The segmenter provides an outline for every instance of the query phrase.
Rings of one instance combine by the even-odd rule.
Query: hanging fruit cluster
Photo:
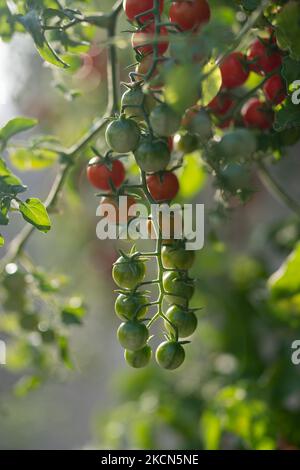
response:
[[[137,63],[129,75],[130,80],[121,99],[120,115],[112,118],[106,128],[106,141],[110,151],[103,157],[97,155],[89,162],[87,173],[91,184],[103,192],[101,204],[111,204],[116,210],[115,224],[128,224],[128,216],[119,213],[118,198],[121,194],[127,197],[129,208],[137,201],[132,190],[140,189],[148,203],[170,203],[176,196],[179,190],[179,181],[175,172],[182,164],[184,154],[200,148],[209,170],[230,194],[242,193],[241,187],[234,185],[229,162],[247,162],[257,151],[256,131],[265,132],[271,129],[274,117],[273,108],[286,98],[286,89],[280,73],[282,54],[277,45],[272,30],[268,29],[264,37],[259,37],[251,44],[247,53],[236,51],[227,54],[218,63],[222,80],[220,91],[209,104],[204,106],[201,101],[201,90],[193,106],[187,108],[182,115],[167,102],[164,93],[164,73],[170,63],[174,66],[174,60],[167,53],[175,37],[181,35],[186,41],[201,36],[203,26],[209,22],[211,14],[209,3],[205,0],[179,1],[172,2],[169,11],[169,21],[162,20],[164,0],[124,0],[123,7],[128,20],[134,27],[131,40]],[[161,367],[174,370],[184,362],[186,339],[195,331],[197,324],[196,310],[188,306],[194,292],[194,280],[187,274],[195,259],[195,253],[185,249],[185,240],[175,240],[171,234],[167,240],[162,232],[161,221],[158,221],[157,243],[155,252],[143,254],[137,252],[123,253],[113,266],[113,278],[119,289],[115,307],[116,313],[123,322],[118,329],[118,339],[125,352],[125,358],[128,364],[136,368],[145,366],[151,361],[152,351],[149,344],[150,335],[149,330],[156,320],[163,320],[166,339],[156,350],[156,360]],[[121,158],[131,151],[140,170],[140,181],[138,185],[128,184]],[[240,89],[248,79],[251,70],[261,75],[262,79],[256,88],[241,96]],[[145,281],[146,265],[153,257],[157,262],[157,279]],[[156,285],[158,292],[157,300],[149,301],[148,292],[141,289],[148,284]],[[196,53],[195,58],[200,64],[208,58]],[[214,138],[217,128],[225,130],[221,137]],[[157,307],[157,312],[151,318],[147,318],[152,307]],[[149,213],[149,231],[154,224]],[[225,185],[229,177],[231,184]]]

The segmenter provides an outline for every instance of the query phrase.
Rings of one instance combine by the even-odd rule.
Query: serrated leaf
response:
[[[293,296],[300,293],[300,243],[298,243],[295,249],[283,263],[279,269],[273,274],[269,280],[268,285],[270,290],[272,294],[275,298],[285,298]]]
[[[23,117],[17,117],[7,122],[7,124],[1,129],[0,130],[0,140],[5,141],[5,142],[15,135],[30,129],[34,127],[38,124],[38,121],[35,119]]]
[[[37,198],[30,198],[23,202],[19,203],[19,210],[26,221],[34,226],[39,230],[45,232],[49,231],[51,227],[51,223],[46,209],[42,202]]]
[[[57,161],[58,156],[56,152],[44,149],[39,148],[35,149],[19,149],[15,151],[10,154],[10,159],[13,165],[18,169],[22,171],[39,170],[50,167]]]

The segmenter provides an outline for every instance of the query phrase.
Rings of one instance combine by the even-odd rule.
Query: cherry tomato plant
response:
[[[219,21],[215,18],[215,2],[196,0],[165,2],[161,0],[117,0],[108,13],[81,11],[54,0],[20,2],[9,2],[2,10],[8,27],[0,33],[8,40],[17,30],[30,34],[42,59],[58,70],[72,68],[71,59],[85,44],[85,28],[90,27],[106,31],[108,58],[107,72],[108,90],[108,105],[104,116],[97,120],[79,141],[67,148],[46,137],[35,140],[22,150],[32,159],[60,161],[60,170],[45,203],[36,198],[23,199],[26,188],[2,159],[0,168],[1,186],[0,225],[7,225],[11,211],[18,211],[27,224],[9,245],[2,261],[5,282],[27,282],[29,272],[41,291],[45,288],[35,267],[27,257],[24,247],[35,229],[46,232],[51,228],[50,215],[56,209],[66,181],[79,157],[88,155],[87,177],[92,186],[100,190],[101,204],[110,204],[117,210],[117,218],[109,223],[128,224],[132,218],[118,214],[118,196],[127,196],[131,206],[141,198],[148,205],[159,202],[170,203],[180,194],[180,187],[190,154],[198,153],[198,162],[210,176],[217,194],[214,215],[226,216],[237,202],[246,203],[254,192],[249,175],[256,171],[265,185],[299,216],[300,206],[271,175],[267,166],[282,157],[290,143],[299,141],[300,111],[294,106],[290,90],[300,68],[299,38],[294,29],[288,26],[289,20],[300,17],[300,5],[294,1],[237,1],[233,7],[238,19],[233,28],[228,27],[226,39],[213,34]],[[149,253],[133,249],[130,253],[121,252],[113,268],[113,278],[119,289],[115,312],[123,321],[118,330],[118,338],[128,364],[136,368],[146,366],[152,358],[150,328],[159,319],[166,338],[156,349],[156,362],[165,369],[175,369],[184,362],[187,339],[197,327],[196,308],[190,306],[197,281],[188,274],[195,261],[195,254],[184,249],[184,240],[164,239],[159,223],[155,250]],[[0,131],[1,149],[15,161],[17,151],[12,138],[19,133],[33,128],[38,122],[29,118],[16,118],[7,123]],[[128,64],[126,81],[121,83],[119,76],[117,21],[122,14],[128,21],[128,30],[121,35],[132,50],[133,63]],[[62,357],[66,357],[67,341],[58,324],[41,330],[34,316],[29,317],[22,311],[21,326],[39,331],[43,338],[50,338],[59,347]],[[80,323],[84,312],[83,305],[63,307],[63,324]],[[151,260],[156,260],[157,276],[149,280],[145,277]],[[157,288],[157,296],[153,301],[144,290],[148,284]],[[138,182],[132,181],[128,161],[138,169]],[[106,154],[102,155],[97,146],[99,134],[106,145]],[[293,137],[289,141],[286,134],[292,130]]]

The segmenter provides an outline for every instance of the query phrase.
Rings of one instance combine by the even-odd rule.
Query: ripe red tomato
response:
[[[111,190],[110,180],[116,188],[120,187],[123,182],[125,178],[125,169],[123,163],[119,160],[113,160],[111,163],[111,169],[98,157],[93,157],[90,161],[87,168],[87,176],[91,184],[98,189],[105,190]]]
[[[153,8],[154,4],[154,0],[123,0],[123,6],[125,13],[127,17],[130,21],[134,21],[136,16]],[[153,14],[147,14],[139,17],[139,22],[146,22],[153,18]],[[162,14],[164,4],[164,0],[160,0],[160,11]]]
[[[207,106],[216,116],[223,116],[228,113],[231,108],[232,108],[234,104],[234,100],[227,94],[225,93],[221,93],[216,96]]]
[[[245,83],[249,75],[249,70],[247,70],[245,63],[245,58],[243,54],[239,52],[233,52],[225,58],[223,62],[220,67],[222,78],[222,87],[227,89],[238,87]]]
[[[267,100],[274,104],[280,104],[286,97],[286,87],[284,82],[281,76],[279,75],[274,75],[268,79],[265,83],[263,87],[263,90]]]
[[[153,198],[157,201],[161,202],[165,201],[169,201],[175,198],[179,190],[179,184],[177,176],[173,173],[169,171],[165,171],[167,172],[158,173],[151,175],[147,178],[147,185],[150,193]]]
[[[262,39],[256,39],[249,48],[248,58],[250,69],[262,75],[267,74],[280,67],[282,63],[282,58],[281,54],[276,46],[273,41],[269,43],[268,42],[264,43]]]
[[[154,46],[153,48],[153,44],[155,33],[155,26],[153,22],[144,28],[134,33],[131,40],[133,48],[137,49],[139,53],[145,55],[153,52]],[[168,30],[164,25],[160,29],[160,37],[157,43],[158,47],[158,52],[161,56],[166,52],[168,48],[169,42],[167,38],[168,34]]]
[[[257,128],[263,130],[267,130],[271,128],[274,120],[274,115],[272,111],[266,107],[265,103],[261,102],[258,98],[252,98],[245,103],[241,111],[245,126],[252,128]]]
[[[201,26],[209,21],[211,14],[209,5],[206,0],[195,0],[193,1],[178,1],[172,2],[170,9],[169,15],[171,23],[176,23],[182,31],[192,30],[196,30]]]

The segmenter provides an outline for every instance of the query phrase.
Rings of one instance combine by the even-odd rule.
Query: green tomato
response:
[[[174,134],[179,129],[181,121],[181,117],[171,108],[165,104],[160,104],[153,109],[150,115],[150,123],[153,130],[156,135],[164,137],[168,137]]]
[[[165,368],[163,369],[173,370],[179,367],[184,361],[185,357],[185,353],[184,349],[180,343],[173,341],[167,341],[162,343],[161,343],[156,351],[156,360],[160,367]]]
[[[126,118],[125,115],[121,115],[121,117],[117,119],[112,121],[108,126],[105,133],[106,141],[109,147],[114,151],[118,153],[126,153],[132,151],[136,149],[139,143],[140,137],[140,131],[138,126],[134,120],[129,118]]]
[[[140,319],[144,318],[148,310],[148,306],[145,306],[149,301],[146,295],[144,295],[138,292],[133,292],[126,294],[120,294],[117,298],[115,304],[115,310],[117,315],[124,321],[136,319]]]
[[[124,355],[124,357],[126,361],[131,367],[136,368],[142,368],[148,365],[150,361],[152,356],[152,352],[151,348],[147,345],[142,348],[142,349],[135,351],[125,350]]]
[[[174,144],[175,150],[176,150],[185,154],[187,154],[191,153],[199,148],[199,144],[197,136],[189,133],[184,133],[186,134],[176,134],[174,138]]]
[[[257,146],[256,138],[254,134],[251,130],[245,129],[235,129],[224,134],[221,140],[217,145],[216,149],[220,156],[229,161],[243,161],[249,159],[255,153]]]
[[[139,145],[134,154],[136,161],[142,171],[149,173],[155,173],[164,170],[170,162],[170,152],[167,145],[164,141],[158,140],[154,140],[148,137],[141,140]]]
[[[123,348],[133,351],[139,350],[143,348],[146,344],[149,336],[148,330],[145,324],[135,321],[129,321],[121,324],[117,332],[117,336],[120,343]]]
[[[212,136],[212,128],[211,121],[209,115],[204,109],[200,109],[193,117],[189,125],[189,130],[192,134],[196,134],[200,140],[200,141],[205,142],[209,140]]]
[[[173,305],[167,310],[166,315],[167,317],[174,326],[177,327],[179,337],[182,338],[188,337],[193,334],[197,327],[197,323],[198,323],[196,315],[193,312],[176,305]],[[170,333],[174,333],[174,329],[169,322],[165,321],[165,327]]]
[[[171,304],[181,305],[185,306],[192,297],[194,293],[194,285],[192,280],[186,278],[186,276],[174,271],[165,272],[163,276],[163,285],[164,289],[167,294],[165,298]]]
[[[156,101],[149,95],[144,94],[140,86],[136,86],[129,89],[123,94],[121,101],[121,107],[124,112],[127,116],[139,121],[144,121],[145,117],[142,107],[144,107],[145,113],[148,115],[151,111],[155,105]]]
[[[120,287],[126,289],[133,289],[144,279],[146,270],[144,262],[141,261],[136,258],[132,257],[126,257],[121,256],[114,264],[112,273],[115,283]]]
[[[173,244],[174,245],[165,245],[162,249],[162,261],[165,268],[173,269],[186,270],[190,269],[194,263],[195,259],[195,252],[190,250],[186,250],[181,244],[177,246]]]

